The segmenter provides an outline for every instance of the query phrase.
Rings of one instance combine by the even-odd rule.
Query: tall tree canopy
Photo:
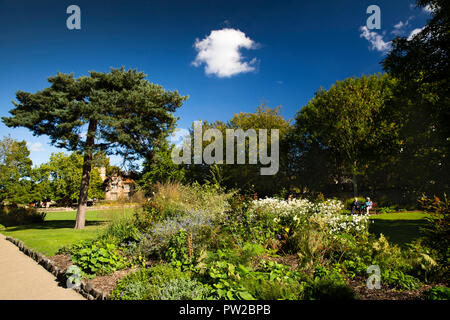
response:
[[[392,44],[392,50],[382,62],[383,68],[393,77],[399,79],[399,85],[396,89],[393,105],[402,116],[404,120],[404,126],[402,127],[403,151],[397,165],[398,178],[407,188],[411,198],[417,198],[422,192],[429,193],[449,192],[450,170],[449,152],[450,144],[450,85],[449,81],[450,73],[449,60],[450,40],[450,2],[446,0],[420,0],[416,3],[421,7],[428,6],[431,10],[431,18],[421,32],[412,38],[397,37]]]
[[[319,89],[314,98],[297,113],[294,126],[294,138],[302,144],[301,151],[308,151],[321,150],[331,156],[327,159],[335,159],[334,168],[342,175],[351,177],[355,196],[358,195],[358,188],[357,177],[365,174],[370,163],[375,159],[380,159],[396,145],[397,129],[395,122],[387,116],[386,102],[392,95],[393,80],[386,75],[364,76],[360,78],[350,78],[335,83],[329,90]]]
[[[50,157],[50,161],[40,166],[38,171],[45,173],[46,180],[41,181],[37,181],[37,188],[41,187],[44,188],[48,185],[48,189],[51,199],[62,205],[71,206],[74,201],[78,199],[83,165],[83,156],[79,153],[75,152],[69,155],[61,153],[53,153]],[[107,167],[102,164],[98,164],[98,154],[94,154],[93,169],[90,176],[88,199],[94,199],[92,198],[104,199],[105,189],[101,179],[99,170],[101,166]]]
[[[160,182],[176,181],[183,182],[185,173],[183,166],[175,163],[172,160],[171,155],[174,145],[169,144],[168,140],[162,140],[154,150],[152,158],[147,158],[143,164],[143,170],[139,182],[139,184],[143,189],[145,193],[150,193],[153,184]]]
[[[21,204],[31,202],[30,193],[31,184],[29,179],[32,171],[32,162],[28,155],[30,154],[25,141],[16,141],[9,137],[4,137],[0,142],[0,202],[6,201],[10,203]]]
[[[204,164],[192,164],[186,166],[186,174],[187,178],[201,182],[215,180],[220,180],[222,185],[231,188],[239,188],[246,190],[252,188],[261,196],[270,195],[279,193],[281,189],[287,186],[287,148],[285,148],[285,139],[290,129],[290,123],[281,114],[281,107],[271,108],[263,104],[258,106],[255,112],[242,112],[233,115],[232,119],[226,122],[220,121],[216,121],[212,123],[202,122],[203,133],[208,129],[213,128],[220,131],[224,140],[226,139],[226,130],[230,129],[246,131],[250,129],[254,129],[258,135],[258,129],[267,129],[267,145],[261,143],[259,137],[257,140],[257,151],[268,148],[269,154],[272,150],[271,141],[271,129],[278,129],[280,149],[279,153],[280,161],[278,172],[274,175],[261,175],[261,167],[266,167],[268,166],[260,163],[254,164],[249,164],[249,139],[245,138],[245,164],[237,164],[237,140],[234,141],[234,149],[235,165],[219,164],[210,165]],[[223,157],[225,161],[227,152],[225,140],[223,146]],[[203,151],[208,144],[212,141],[203,141]],[[193,138],[193,131],[191,135]]]
[[[163,138],[176,122],[173,112],[182,105],[187,98],[179,95],[177,91],[165,91],[161,86],[147,81],[144,73],[133,70],[112,69],[108,74],[92,71],[86,76],[75,78],[73,74],[58,74],[47,79],[51,86],[35,93],[19,91],[15,94],[18,102],[12,102],[16,107],[9,111],[13,116],[1,118],[6,125],[12,127],[22,126],[31,130],[34,135],[48,135],[55,146],[73,151],[81,151],[84,155],[83,168],[75,229],[84,228],[90,177],[93,155],[96,151],[104,151],[110,154],[117,154],[132,159],[151,153],[156,140]]]

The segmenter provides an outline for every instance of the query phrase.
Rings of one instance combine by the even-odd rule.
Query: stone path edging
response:
[[[57,280],[64,284],[66,283],[67,279],[65,273],[61,270],[49,259],[44,255],[32,249],[30,249],[21,241],[15,238],[7,236],[5,239],[9,241],[18,247],[20,251],[34,260],[45,269],[57,278]],[[108,295],[105,293],[95,288],[90,284],[82,280],[80,286],[72,288],[77,292],[87,299],[90,300],[108,300]]]

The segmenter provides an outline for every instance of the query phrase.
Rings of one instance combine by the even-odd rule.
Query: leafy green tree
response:
[[[449,66],[450,34],[450,2],[445,0],[421,0],[416,3],[421,7],[428,6],[432,9],[431,18],[420,32],[412,38],[397,37],[392,43],[392,50],[382,62],[384,70],[397,79],[399,83],[394,93],[393,106],[401,116],[404,124],[401,129],[402,143],[402,152],[394,165],[397,174],[394,178],[405,186],[404,192],[411,194],[410,198],[418,198],[421,193],[438,194],[449,191],[450,171],[449,153],[450,141],[450,87],[449,78],[450,70]]]
[[[370,163],[375,160],[382,161],[384,155],[388,154],[398,146],[398,131],[395,121],[388,116],[389,112],[386,107],[386,102],[391,96],[395,82],[386,75],[364,76],[360,78],[350,78],[335,83],[329,90],[319,89],[314,98],[307,103],[296,115],[294,127],[294,135],[303,147],[302,152],[310,148],[316,152],[322,149],[327,155],[326,159],[333,161],[334,172],[338,172],[340,175],[351,177],[354,195],[358,196],[358,176],[364,175],[367,171]]]
[[[50,173],[47,164],[41,164],[41,165],[32,169],[31,174],[31,188],[30,195],[33,201],[42,201],[47,202],[53,200],[53,193],[51,187],[50,177]]]
[[[52,201],[54,200],[62,205],[70,206],[78,198],[79,194],[80,183],[82,175],[83,165],[83,156],[79,153],[73,153],[69,155],[60,152],[51,154],[49,163],[41,165],[41,171],[48,173],[48,180],[46,182],[49,186]],[[104,199],[104,191],[103,182],[100,176],[99,167],[94,167],[90,175],[90,180],[89,184],[88,197],[90,199],[96,198],[100,199]]]
[[[31,188],[30,176],[32,169],[32,162],[28,155],[30,154],[25,141],[17,141],[8,136],[0,140],[0,202],[5,202],[17,204],[26,204],[31,201],[30,194],[30,186]]]
[[[146,192],[150,191],[152,185],[158,182],[177,181],[181,182],[184,180],[185,174],[183,166],[174,163],[171,157],[171,153],[174,146],[169,144],[165,139],[155,148],[152,159],[147,158],[143,165],[142,177],[139,180],[139,184]]]
[[[202,182],[206,181],[213,182],[219,182],[224,186],[230,188],[240,188],[243,190],[254,189],[259,196],[273,195],[288,185],[288,176],[287,169],[288,167],[286,141],[285,140],[290,129],[290,123],[281,114],[281,107],[270,108],[263,104],[252,113],[244,113],[234,114],[232,118],[227,122],[217,121],[210,123],[206,121],[202,123],[203,128],[203,132],[211,128],[218,129],[222,134],[224,140],[223,147],[224,161],[226,157],[226,144],[225,142],[227,129],[241,129],[245,131],[253,128],[257,133],[259,129],[268,129],[267,145],[262,145],[258,138],[257,145],[258,151],[262,148],[267,148],[270,152],[271,146],[270,129],[279,129],[280,159],[279,171],[274,175],[269,175],[263,176],[260,172],[261,167],[266,166],[259,163],[255,164],[249,164],[249,140],[245,139],[245,164],[236,164],[236,160],[234,165],[220,164],[206,165],[208,164],[192,164],[186,166],[186,176],[190,179]],[[208,145],[211,141],[203,141],[203,148]],[[235,151],[237,142],[235,140]],[[193,131],[190,136],[193,138]]]
[[[165,91],[161,86],[148,82],[144,73],[133,70],[113,69],[108,73],[91,71],[89,75],[75,78],[73,74],[58,74],[48,79],[51,86],[35,93],[19,91],[15,94],[18,102],[13,102],[16,107],[9,111],[13,116],[1,118],[6,125],[12,127],[22,126],[29,129],[36,135],[48,135],[55,146],[69,150],[82,152],[84,156],[75,229],[84,229],[90,177],[94,152],[103,151],[110,154],[121,155],[130,160],[150,154],[156,140],[163,139],[177,121],[173,114],[187,98],[179,95],[177,91]],[[85,139],[81,133],[87,129]]]

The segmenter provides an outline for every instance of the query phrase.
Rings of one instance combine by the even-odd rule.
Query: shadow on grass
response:
[[[420,237],[423,235],[420,229],[427,225],[427,221],[421,220],[372,220],[375,222],[370,224],[369,228],[369,232],[374,233],[378,238],[381,233],[391,242],[399,245],[404,247],[407,244]]]
[[[44,230],[51,229],[74,228],[75,224],[75,220],[53,220],[51,221],[45,221],[41,223],[30,224],[22,225],[10,226],[3,230],[7,231],[18,231],[32,229]],[[86,221],[85,226],[98,226],[103,225],[109,223],[106,221]]]

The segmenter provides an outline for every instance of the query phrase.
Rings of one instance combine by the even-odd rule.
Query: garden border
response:
[[[56,278],[61,284],[65,284],[67,280],[64,272],[54,264],[51,260],[41,253],[29,248],[21,241],[15,238],[7,236],[5,239],[9,241],[15,245],[26,255],[34,260],[45,269],[49,272],[56,277]],[[89,283],[87,283],[82,279],[79,287],[74,287],[73,289],[84,297],[89,300],[109,300],[109,295],[95,288]]]

